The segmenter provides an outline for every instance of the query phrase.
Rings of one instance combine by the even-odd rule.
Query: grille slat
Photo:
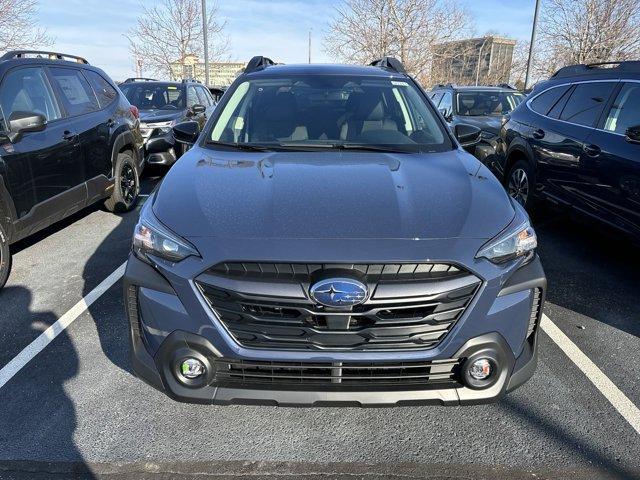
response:
[[[311,264],[226,262],[215,266],[197,279],[201,291],[230,334],[242,345],[250,348],[300,350],[388,350],[433,348],[443,339],[471,302],[481,283],[476,277],[456,266],[445,264]],[[305,293],[319,275],[323,275],[325,268],[331,274],[339,270],[358,278],[367,284],[372,294],[366,302],[349,310],[332,309],[314,304]],[[297,291],[301,292],[298,298],[288,296]],[[282,291],[280,299],[275,295]]]

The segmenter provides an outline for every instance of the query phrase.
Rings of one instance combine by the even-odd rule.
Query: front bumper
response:
[[[130,328],[131,353],[134,371],[144,381],[178,401],[211,404],[259,404],[289,406],[324,406],[328,405],[385,406],[427,404],[458,405],[494,402],[524,383],[533,375],[537,362],[537,327],[547,281],[537,256],[527,265],[517,267],[502,279],[499,287],[491,292],[486,288],[482,295],[494,297],[485,310],[483,304],[486,299],[477,300],[466,317],[460,320],[438,348],[407,352],[379,353],[352,352],[348,355],[284,351],[266,352],[261,350],[242,348],[222,332],[193,287],[194,298],[186,298],[168,271],[161,272],[131,256],[125,273],[124,285]],[[421,361],[436,362],[459,361],[450,383],[445,384],[404,385],[400,382],[397,387],[350,387],[339,385],[294,387],[222,381],[210,366],[236,360],[298,363],[304,365],[308,362],[324,362],[337,370],[343,361],[376,363]],[[487,355],[495,358],[500,366],[499,372],[491,385],[481,389],[473,388],[465,383],[463,373],[469,360]],[[188,386],[178,381],[174,366],[184,355],[199,358],[207,365],[209,374],[202,384]],[[543,298],[537,307],[534,329],[530,329],[535,291]]]

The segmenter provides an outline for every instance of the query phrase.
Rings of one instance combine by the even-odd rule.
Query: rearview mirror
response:
[[[472,147],[476,145],[480,142],[481,134],[481,129],[475,126],[466,124],[457,124],[454,129],[454,134],[456,138],[460,143],[463,148],[467,148]]]
[[[10,132],[7,135],[8,139],[12,142],[18,141],[22,134],[29,132],[36,132],[44,130],[46,126],[46,117],[40,113],[20,111],[13,111],[8,119],[8,124]]]
[[[173,135],[176,141],[187,144],[194,144],[197,140],[200,133],[200,124],[195,121],[185,121],[178,124],[173,127]]]
[[[640,144],[640,125],[638,126],[629,127],[626,131],[625,134],[625,138],[627,142],[636,144]]]

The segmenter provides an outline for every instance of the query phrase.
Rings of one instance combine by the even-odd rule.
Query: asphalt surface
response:
[[[498,404],[468,407],[411,407],[376,409],[340,408],[212,407],[176,403],[135,378],[131,373],[121,287],[119,281],[0,390],[0,478],[98,478],[121,479],[172,478],[295,478],[562,479],[640,479],[640,437],[556,344],[541,332],[539,367],[533,379]],[[573,220],[566,213],[544,209],[535,216],[542,260],[549,279],[546,313],[635,404],[640,406],[640,289],[638,248],[619,235]],[[137,212],[116,216],[94,207],[14,247],[14,269],[5,289],[0,292],[0,369],[126,260]],[[145,180],[145,191],[150,192],[157,179]]]

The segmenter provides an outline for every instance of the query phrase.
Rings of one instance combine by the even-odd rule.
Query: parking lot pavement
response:
[[[206,471],[216,478],[237,478],[238,472],[257,477],[305,478],[328,472],[328,478],[574,478],[640,478],[640,436],[554,342],[541,333],[540,363],[533,379],[496,405],[466,407],[410,407],[379,409],[336,408],[214,407],[175,403],[133,377],[128,360],[127,328],[118,281],[0,390],[0,478],[44,478],[45,471],[60,478],[149,478],[153,472],[171,472],[160,478],[207,478]],[[640,305],[637,299],[640,281],[633,271],[640,264],[632,246],[625,240],[567,220],[564,214],[545,212],[535,217],[541,244],[540,253],[550,281],[546,314],[637,406],[640,402],[638,367]],[[115,216],[94,208],[17,247],[14,272],[6,289],[0,293],[0,366],[6,365],[14,356],[126,260],[136,213]],[[145,186],[149,190],[155,181],[149,180]]]

